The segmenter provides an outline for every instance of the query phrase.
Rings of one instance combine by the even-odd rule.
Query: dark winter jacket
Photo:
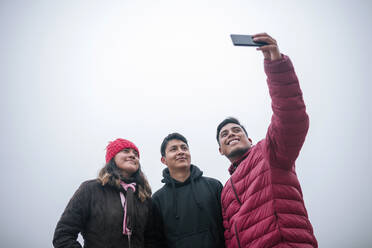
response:
[[[121,204],[119,189],[108,185],[103,186],[97,179],[84,182],[75,193],[69,202],[56,227],[53,240],[53,244],[55,248],[82,248],[77,239],[79,232],[83,236],[85,248],[125,248],[129,247],[127,235],[123,235],[123,208]],[[144,233],[139,233],[134,230],[131,239],[131,248],[144,247]],[[150,210],[152,200],[148,200],[143,203]]]
[[[283,59],[271,62],[265,61],[265,71],[268,77],[269,92],[272,99],[272,106],[273,114],[266,138],[259,142],[248,151],[240,160],[233,163],[230,168],[231,178],[226,183],[222,192],[222,200],[226,245],[230,248],[261,248],[265,247],[286,248],[312,248],[318,246],[305,206],[301,189],[295,170],[295,161],[298,156],[305,139],[309,124],[309,120],[306,112],[301,90],[292,64],[289,58],[283,55]]]
[[[158,247],[181,248],[215,248],[224,247],[223,228],[221,210],[220,197],[222,185],[218,180],[202,176],[202,173],[197,166],[191,165],[191,173],[189,178],[184,182],[179,182],[170,177],[168,167],[163,172],[164,179],[161,181],[166,184],[153,195],[153,206],[154,222],[158,225],[154,228],[159,232],[157,238],[164,243]]]

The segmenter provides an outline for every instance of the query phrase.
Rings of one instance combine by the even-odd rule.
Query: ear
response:
[[[223,150],[222,152],[221,147],[219,147],[219,151],[221,155],[224,155]]]
[[[161,158],[161,162],[165,165],[167,165],[165,157],[162,156]]]
[[[248,140],[250,143],[251,146],[253,142],[252,141],[249,137]]]

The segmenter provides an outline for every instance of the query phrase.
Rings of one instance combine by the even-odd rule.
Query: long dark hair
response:
[[[152,193],[150,186],[144,174],[141,169],[141,164],[137,171],[129,178],[124,178],[121,174],[119,169],[116,165],[113,157],[99,172],[98,179],[103,186],[108,185],[116,188],[126,194],[127,208],[128,222],[128,226],[130,230],[134,233],[143,233],[148,214],[148,204],[144,204],[146,200],[150,198]],[[125,183],[129,183],[136,182],[137,189],[134,193],[133,190],[129,188],[127,192],[125,192],[120,184],[120,181],[124,181]]]
[[[113,157],[99,172],[98,176],[98,180],[102,183],[103,186],[107,184],[119,189],[121,188],[120,183],[121,180],[125,182],[136,182],[138,189],[137,188],[138,193],[138,197],[140,200],[142,202],[151,197],[152,192],[149,184],[146,177],[141,169],[141,165],[139,165],[139,169],[129,178],[122,177],[119,169],[116,165]]]

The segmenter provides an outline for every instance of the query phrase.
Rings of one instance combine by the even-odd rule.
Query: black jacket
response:
[[[202,172],[198,167],[191,165],[191,173],[189,178],[183,183],[177,181],[170,177],[168,168],[164,169],[163,174],[164,179],[161,181],[166,184],[153,195],[153,211],[155,226],[157,233],[157,240],[161,242],[159,247],[180,248],[215,248],[224,247],[224,242],[220,195],[223,186],[218,180],[202,176]]]
[[[83,183],[75,193],[68,204],[56,227],[53,240],[54,247],[59,248],[82,248],[81,244],[77,240],[78,233],[81,233],[84,240],[84,247],[89,248],[124,248],[129,247],[128,236],[123,235],[123,210],[118,189],[108,185],[102,186],[98,180],[91,180]],[[143,230],[138,232],[134,231],[131,237],[131,248],[144,247],[146,231]],[[151,217],[151,201],[147,199],[144,203],[149,210],[147,214],[147,223]],[[144,225],[149,226],[149,224]]]

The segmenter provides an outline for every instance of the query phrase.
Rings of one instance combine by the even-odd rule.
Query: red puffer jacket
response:
[[[303,144],[308,128],[309,122],[297,77],[290,59],[284,55],[282,59],[274,62],[265,61],[265,71],[268,77],[268,84],[272,102],[273,116],[266,137],[250,149],[240,160],[233,163],[229,170],[231,177],[224,186],[221,197],[222,202],[226,244],[227,248],[266,248],[270,247],[281,248],[292,248],[296,247],[303,248],[318,247],[317,242],[305,208],[301,188],[295,170],[295,161]]]

